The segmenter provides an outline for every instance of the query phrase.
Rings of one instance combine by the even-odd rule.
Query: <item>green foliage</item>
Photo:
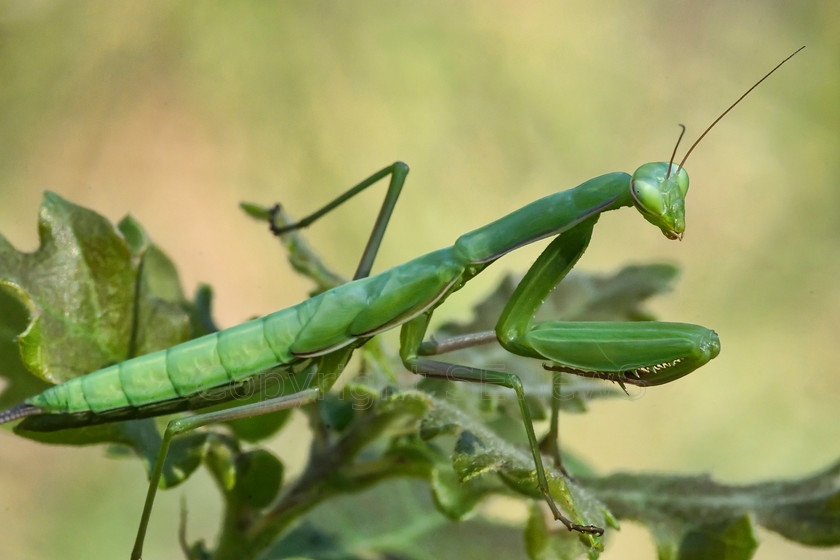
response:
[[[308,463],[301,474],[288,481],[283,461],[260,443],[286,425],[287,414],[267,415],[177,437],[167,461],[163,486],[179,484],[204,464],[219,489],[224,505],[222,528],[212,549],[200,541],[186,547],[189,558],[453,558],[488,556],[549,559],[598,558],[605,538],[568,532],[544,512],[515,401],[509,391],[429,380],[395,384],[398,359],[375,339],[361,349],[362,370],[342,388],[305,410],[313,433]],[[55,382],[140,354],[172,345],[214,329],[209,310],[209,289],[201,289],[194,304],[184,298],[174,266],[130,217],[114,227],[100,216],[47,193],[39,220],[41,247],[31,255],[17,252],[0,236],[0,356],[8,383],[0,402],[11,405]],[[576,522],[617,529],[620,518],[644,523],[654,536],[661,559],[747,559],[756,549],[755,524],[810,547],[840,545],[840,464],[803,480],[737,486],[723,485],[701,475],[633,474],[596,475],[582,458],[563,453],[574,480],[549,467],[549,484],[559,506]],[[677,275],[673,266],[630,266],[611,276],[573,275],[554,292],[542,311],[550,319],[642,320],[651,318],[641,305],[647,298],[668,289]],[[150,468],[160,443],[160,421],[146,419],[47,433],[17,431],[20,435],[48,443],[70,445],[107,443],[115,454],[133,453]],[[551,379],[537,363],[513,357],[494,344],[458,351],[453,361],[534,374],[524,376],[534,418],[546,418]],[[434,335],[437,339],[491,328],[516,284],[509,277],[477,307],[470,323],[445,325]],[[591,399],[621,397],[621,390],[590,380],[571,377],[563,380],[562,411],[583,413]],[[318,291],[340,282],[295,233],[284,238],[296,269],[315,281]],[[519,526],[481,515],[482,503],[499,496],[526,502],[528,515]],[[249,207],[250,214],[263,217],[259,208]]]
[[[622,474],[582,481],[585,486],[608,505],[618,517],[641,521],[647,525],[656,538],[660,556],[662,560],[711,557],[743,559],[750,558],[758,544],[754,535],[754,523],[759,524],[793,541],[810,546],[836,546],[840,541],[840,487],[838,483],[840,462],[817,474],[796,481],[776,481],[740,486],[720,484],[705,476]]]
[[[46,193],[40,213],[38,227],[41,247],[29,255],[17,251],[0,236],[0,285],[27,308],[30,323],[18,338],[21,358],[28,370],[45,381],[55,384],[120,361],[182,342],[199,334],[192,327],[189,303],[185,301],[175,268],[165,255],[150,242],[142,229],[130,216],[123,220],[116,228],[101,216],[70,203],[53,193]]]

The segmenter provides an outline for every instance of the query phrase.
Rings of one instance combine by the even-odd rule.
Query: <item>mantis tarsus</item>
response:
[[[540,452],[520,379],[515,374],[463,366],[428,358],[460,347],[482,343],[492,337],[476,336],[438,343],[423,340],[433,311],[447,298],[502,255],[539,239],[555,237],[522,279],[499,317],[494,337],[508,352],[548,362],[546,369],[641,386],[659,385],[678,379],[708,362],[720,352],[719,338],[713,331],[697,325],[660,322],[533,322],[546,296],[566,275],[587,248],[594,227],[602,212],[633,206],[669,239],[680,239],[685,229],[684,201],[690,180],[683,166],[690,152],[717,122],[759,84],[799,51],[798,49],[770,71],[723,112],[696,140],[678,165],[672,161],[644,164],[632,174],[610,173],[585,182],[575,188],[546,196],[489,224],[459,237],[454,245],[420,257],[376,275],[369,274],[391,214],[406,179],[408,167],[399,161],[372,175],[329,204],[294,225],[279,227],[271,216],[268,221],[275,236],[307,226],[343,202],[386,177],[391,177],[387,195],[353,280],[286,309],[164,350],[125,361],[53,387],[0,414],[0,423],[23,418],[23,429],[48,431],[196,409],[234,398],[236,385],[267,370],[284,375],[297,389],[275,399],[172,420],[168,425],[153,471],[132,557],[140,558],[147,524],[170,442],[175,435],[210,423],[270,412],[310,403],[329,390],[355,349],[379,333],[401,326],[400,356],[407,369],[422,376],[497,385],[512,389],[517,396],[541,491],[554,516],[570,530],[595,534],[604,533],[600,526],[575,524],[560,511],[550,493]],[[553,403],[550,437],[557,440],[557,403]],[[554,460],[562,470],[558,452]]]

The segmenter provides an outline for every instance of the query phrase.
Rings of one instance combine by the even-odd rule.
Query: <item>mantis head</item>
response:
[[[685,209],[684,202],[689,184],[689,179],[686,171],[674,164],[661,162],[642,165],[634,172],[630,184],[630,192],[635,206],[648,221],[661,229],[664,235],[670,239],[681,239],[685,228]]]
[[[681,124],[682,132],[675,146],[669,163],[649,163],[641,166],[633,174],[630,185],[631,196],[635,206],[649,222],[660,228],[664,235],[670,239],[681,239],[685,229],[685,218],[684,201],[689,185],[688,175],[684,169],[685,162],[694,149],[712,128],[730,111],[754,89],[786,62],[804,48],[803,45],[779,63],[745,92],[710,124],[690,147],[685,154],[679,165],[674,165],[674,157],[686,128]]]

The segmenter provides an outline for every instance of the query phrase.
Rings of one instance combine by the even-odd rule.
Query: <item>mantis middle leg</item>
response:
[[[410,371],[425,377],[496,385],[512,389],[516,395],[534,461],[538,486],[555,519],[559,520],[570,530],[599,535],[603,534],[603,529],[593,525],[583,525],[573,522],[562,513],[551,495],[536,436],[520,378],[515,374],[465,366],[418,357],[417,351],[427,328],[430,314],[423,314],[403,326],[401,333],[401,355],[406,366]]]

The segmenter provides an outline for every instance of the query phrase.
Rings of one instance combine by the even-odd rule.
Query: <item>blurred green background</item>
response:
[[[376,265],[379,270],[445,245],[464,233],[532,200],[604,173],[668,158],[681,122],[692,141],[735,97],[802,43],[808,47],[722,121],[687,162],[692,181],[684,242],[670,242],[630,210],[603,217],[580,267],[604,273],[626,263],[665,261],[679,264],[684,273],[673,294],[654,303],[659,317],[714,327],[722,338],[722,354],[713,363],[678,383],[593,406],[590,414],[562,418],[563,441],[604,473],[619,470],[706,472],[730,483],[802,475],[823,467],[840,455],[837,354],[840,343],[840,23],[837,2],[725,1],[552,2],[186,2],[154,0],[137,3],[42,0],[0,0],[0,231],[22,250],[36,249],[36,213],[44,188],[117,219],[130,212],[177,263],[188,292],[204,280],[216,289],[216,318],[225,327],[304,299],[308,286],[292,274],[276,241],[236,208],[240,200],[282,204],[299,217],[389,162],[402,158],[413,169]],[[107,459],[101,448],[71,449],[43,446],[0,432],[0,540],[5,558],[110,558],[128,555],[146,489],[139,461]],[[184,494],[190,507],[189,536],[213,538],[219,504],[207,477],[198,477],[181,490],[163,493],[156,506],[146,550],[148,559],[177,557],[177,503]],[[351,275],[381,200],[381,188],[314,226],[306,235],[329,263]],[[540,246],[504,259],[440,310],[441,319],[462,316],[505,270],[523,271]],[[627,522],[612,538],[603,559],[652,558],[655,554],[647,532]],[[840,558],[840,550],[802,550],[765,531],[756,558]],[[282,439],[271,446],[293,465],[304,455],[300,445]]]

